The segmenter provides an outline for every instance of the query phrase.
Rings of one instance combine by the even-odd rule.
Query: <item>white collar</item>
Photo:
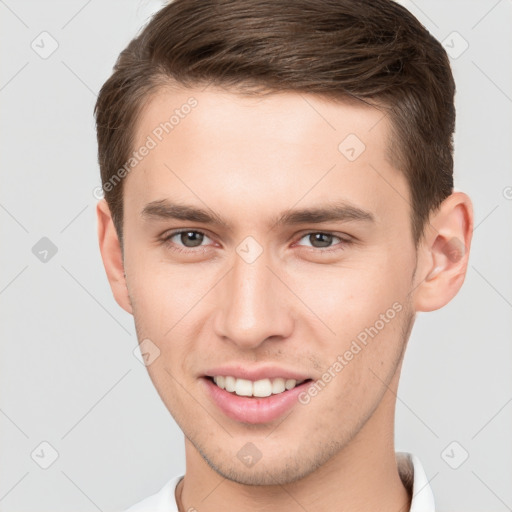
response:
[[[412,493],[412,500],[409,512],[435,512],[435,505],[432,491],[419,458],[411,453],[403,452],[396,452],[396,458],[398,467],[399,475],[407,489]],[[157,493],[150,496],[137,503],[122,512],[178,512],[178,509],[175,498],[175,490],[178,483],[184,477],[181,475],[168,480],[165,484]]]
[[[435,504],[432,490],[422,465],[418,457],[413,454],[406,452],[396,452],[396,457],[399,474],[402,481],[412,496],[411,506],[408,512],[435,512]]]

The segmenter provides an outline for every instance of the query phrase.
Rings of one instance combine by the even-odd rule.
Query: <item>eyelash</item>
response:
[[[172,243],[171,240],[174,236],[184,233],[198,233],[210,238],[205,232],[198,230],[182,229],[166,234],[161,241],[169,248],[175,252],[189,254],[197,253],[200,251],[204,253],[208,249],[204,246],[199,246],[196,248],[183,248]],[[318,231],[308,231],[310,232],[303,233],[299,239],[299,241],[305,237],[314,234],[318,234],[329,235],[339,239],[341,241],[337,245],[342,247],[326,248],[318,248],[307,246],[301,246],[302,249],[311,250],[317,253],[327,253],[336,252],[344,249],[344,247],[352,243],[352,240],[340,236],[330,232]]]

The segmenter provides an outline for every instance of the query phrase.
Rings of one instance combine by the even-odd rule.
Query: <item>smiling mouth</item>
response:
[[[280,394],[293,389],[298,386],[306,382],[312,381],[312,379],[306,379],[298,381],[294,379],[277,378],[269,379],[268,378],[255,381],[227,376],[207,376],[206,378],[212,382],[218,387],[234,395],[249,398],[263,398]]]

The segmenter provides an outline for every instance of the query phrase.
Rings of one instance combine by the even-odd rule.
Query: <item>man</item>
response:
[[[186,437],[186,473],[171,479],[159,492],[134,506],[130,511],[271,511],[434,511],[433,495],[418,457],[394,451],[394,418],[396,395],[404,353],[417,311],[436,311],[457,294],[465,277],[473,223],[471,199],[453,189],[454,82],[446,54],[442,47],[406,9],[389,0],[177,0],[162,9],[120,55],[113,74],[102,87],[96,107],[100,167],[105,198],[97,206],[100,249],[112,291],[118,304],[132,315],[152,383]]]

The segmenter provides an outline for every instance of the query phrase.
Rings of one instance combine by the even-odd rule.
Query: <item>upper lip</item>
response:
[[[278,367],[276,366],[252,367],[248,367],[247,364],[233,364],[231,365],[221,366],[210,369],[206,372],[206,377],[223,376],[232,376],[236,378],[244,379],[254,381],[265,379],[273,379],[277,378],[294,379],[298,381],[311,379],[310,376],[296,371]]]

